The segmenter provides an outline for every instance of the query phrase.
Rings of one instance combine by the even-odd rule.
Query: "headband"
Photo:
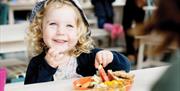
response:
[[[45,4],[47,0],[39,0],[35,5],[33,9],[32,10],[31,14],[29,18],[30,23],[32,23],[32,22],[35,17],[37,12],[39,12],[42,8],[43,10],[44,4]],[[83,11],[83,10],[78,0],[69,0],[79,11],[83,19],[83,21],[85,24],[86,25],[87,25],[89,32],[88,30],[88,35],[90,35],[89,22],[88,24],[87,18],[84,12]]]

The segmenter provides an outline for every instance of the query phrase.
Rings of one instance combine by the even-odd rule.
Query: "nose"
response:
[[[65,33],[65,28],[63,26],[59,26],[57,29],[57,32],[55,32],[59,35],[64,35]]]

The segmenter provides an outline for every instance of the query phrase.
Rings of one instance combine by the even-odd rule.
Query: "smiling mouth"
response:
[[[54,40],[55,43],[60,43],[60,44],[68,42],[65,40]]]

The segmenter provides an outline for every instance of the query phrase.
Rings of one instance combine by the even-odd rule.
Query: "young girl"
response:
[[[127,59],[123,55],[116,52],[112,52],[95,48],[93,48],[92,40],[90,36],[90,32],[88,23],[86,18],[79,4],[76,0],[43,0],[45,1],[38,2],[35,7],[30,18],[30,27],[28,35],[29,43],[31,50],[31,55],[37,55],[32,58],[30,62],[26,73],[25,84],[26,84],[51,81],[61,79],[67,79],[79,77],[84,76],[91,76],[95,74],[99,64],[102,64],[106,71],[109,69],[116,70],[125,70],[127,73],[130,69],[130,65]]]

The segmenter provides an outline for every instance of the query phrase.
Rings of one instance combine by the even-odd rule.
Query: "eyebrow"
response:
[[[52,20],[48,20],[46,21],[47,23],[52,22]],[[54,21],[54,20],[53,19],[53,21]]]
[[[75,21],[76,22],[72,21],[65,21],[62,23],[70,24],[76,26],[77,26],[77,22]],[[57,20],[53,19],[55,20],[51,19],[46,19],[46,22],[45,23],[53,22],[57,22]]]

